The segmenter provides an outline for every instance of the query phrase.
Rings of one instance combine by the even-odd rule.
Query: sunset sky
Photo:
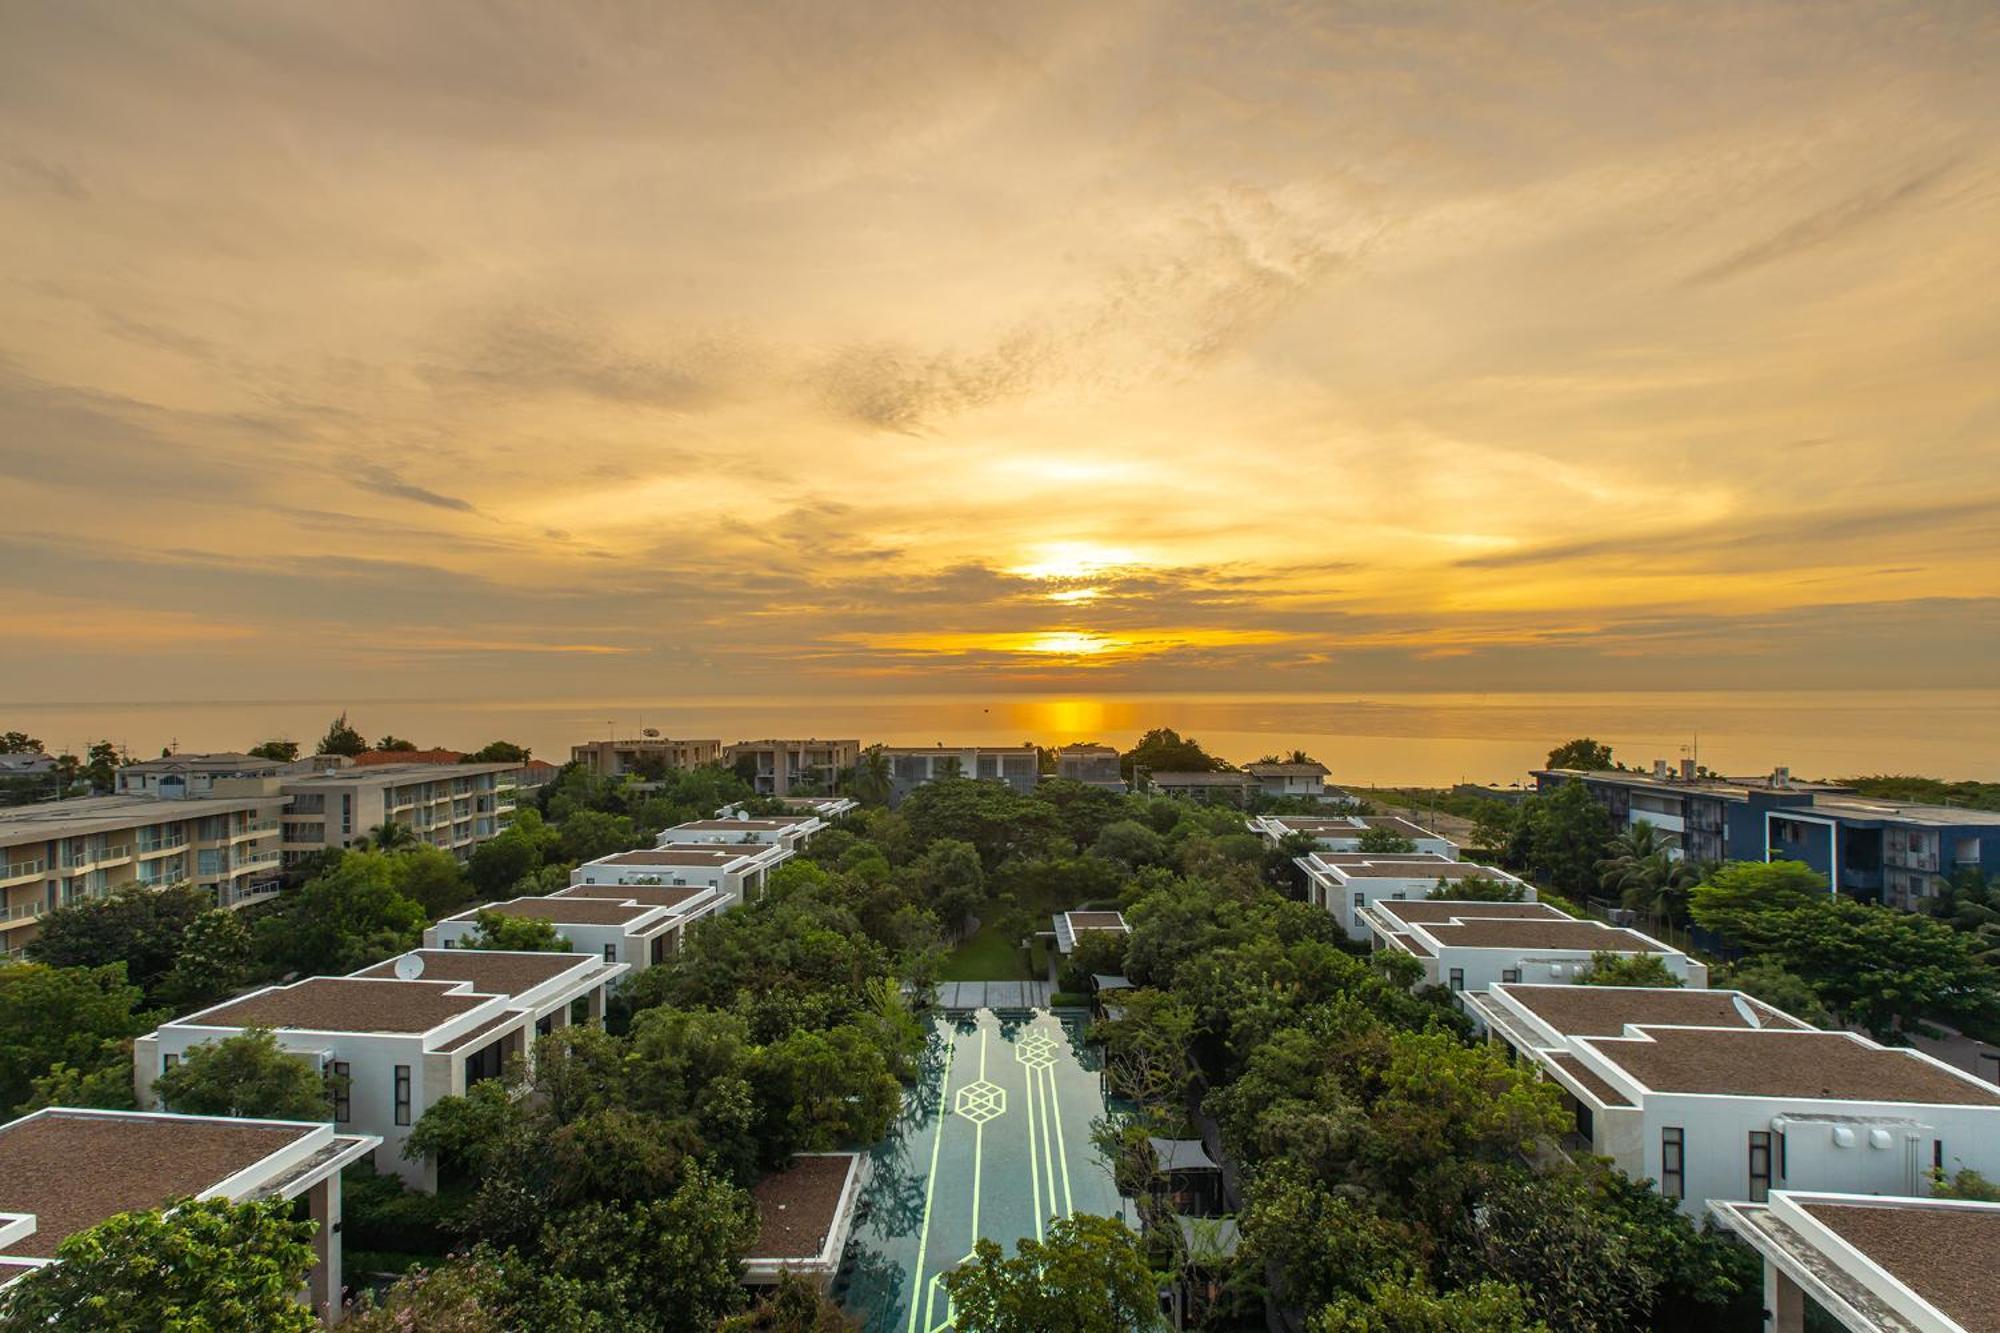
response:
[[[2000,6],[1943,4],[1514,5],[1121,3],[213,4],[0,0],[0,700],[65,700],[555,691],[1268,690],[1994,685],[2000,637]]]

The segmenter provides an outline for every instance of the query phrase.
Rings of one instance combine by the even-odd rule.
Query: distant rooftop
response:
[[[277,986],[174,1020],[174,1025],[228,1028],[250,1028],[412,1034],[426,1033],[491,1001],[492,994],[464,994],[464,987],[451,979],[398,980],[375,977],[313,977],[285,986]]]
[[[697,899],[713,894],[714,890],[701,886],[643,885],[604,885],[580,884],[567,887],[549,895],[556,898],[622,901],[629,900],[651,907],[679,908]]]
[[[430,749],[414,751],[369,751],[354,757],[353,762],[355,767],[370,768],[406,764],[459,765],[464,758],[464,752],[447,749]]]
[[[1930,1062],[1913,1052],[1883,1048],[1847,1033],[1644,1027],[1636,1037],[1584,1037],[1579,1042],[1620,1066],[1645,1087],[1662,1092],[1905,1103],[2000,1106],[2000,1089]]]
[[[1383,878],[1444,880],[1448,882],[1487,879],[1505,881],[1513,878],[1505,872],[1474,863],[1440,860],[1432,864],[1408,859],[1373,857],[1350,862],[1326,863],[1343,877],[1359,879]]]
[[[745,859],[744,853],[727,850],[717,850],[718,844],[675,845],[664,848],[642,849],[616,853],[585,864],[593,865],[720,868]]]
[[[349,785],[357,783],[392,783],[402,781],[432,781],[517,770],[521,765],[509,762],[485,763],[413,763],[399,760],[366,767],[355,767],[328,772],[306,773],[285,777],[283,785],[288,789],[299,786],[328,785]]]
[[[1374,903],[1374,910],[1404,923],[1432,923],[1472,917],[1491,919],[1510,918],[1567,921],[1574,919],[1549,904],[1538,902],[1477,902],[1426,899],[1422,900],[1385,900]]]
[[[470,920],[480,911],[490,911],[504,916],[583,925],[627,925],[657,910],[649,905],[629,900],[633,895],[621,891],[613,898],[583,899],[553,895],[542,897],[526,897],[490,904],[458,914],[449,920]]]
[[[1274,762],[1268,763],[1260,762],[1245,765],[1243,770],[1259,777],[1302,776],[1326,776],[1332,771],[1324,765],[1316,762],[1302,763]]]
[[[284,804],[285,797],[274,794],[261,796],[206,796],[181,799],[112,795],[0,809],[0,846],[121,829],[153,823],[179,821],[265,806],[276,807]]]
[[[1157,785],[1186,786],[1241,786],[1245,784],[1247,775],[1242,772],[1157,771],[1148,774],[1149,780]]]
[[[1421,930],[1441,948],[1482,948],[1637,953],[1669,953],[1667,947],[1635,932],[1588,921],[1481,917],[1479,903],[1460,903],[1460,920],[1422,923]]]
[[[687,821],[664,830],[663,836],[680,830],[693,831],[745,832],[786,830],[807,823],[816,816],[802,814],[733,819],[710,818]]]

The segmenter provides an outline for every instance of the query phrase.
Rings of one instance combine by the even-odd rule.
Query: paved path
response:
[[[945,1010],[968,1010],[986,1008],[997,1010],[1016,1010],[1048,1007],[1052,989],[1046,981],[978,981],[972,982],[941,982],[938,987],[938,1005]]]

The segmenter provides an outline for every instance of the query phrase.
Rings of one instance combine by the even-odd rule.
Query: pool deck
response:
[[[1119,1216],[1122,1207],[1110,1172],[1091,1140],[1092,1125],[1105,1111],[1099,1075],[1079,1062],[1072,1028],[1051,1012],[1002,1006],[952,1014],[937,1021],[926,1075],[906,1097],[906,1109],[889,1139],[875,1149],[863,1223],[856,1228],[844,1303],[871,1330],[930,1333],[953,1327],[941,1277],[969,1257],[976,1239],[992,1239],[1011,1254],[1017,1239],[1044,1237],[1049,1220],[1077,1212]],[[963,983],[1011,991],[1032,983]]]

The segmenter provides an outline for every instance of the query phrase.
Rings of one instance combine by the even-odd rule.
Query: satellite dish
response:
[[[397,958],[394,967],[395,976],[401,980],[412,981],[421,977],[425,969],[424,961],[420,955],[413,952]]]
[[[1732,996],[1733,1007],[1746,1026],[1752,1029],[1761,1029],[1762,1025],[1761,1017],[1746,997],[1739,993]]]
[[[661,734],[659,729],[650,727],[642,729],[642,735],[647,738],[658,738]]]

